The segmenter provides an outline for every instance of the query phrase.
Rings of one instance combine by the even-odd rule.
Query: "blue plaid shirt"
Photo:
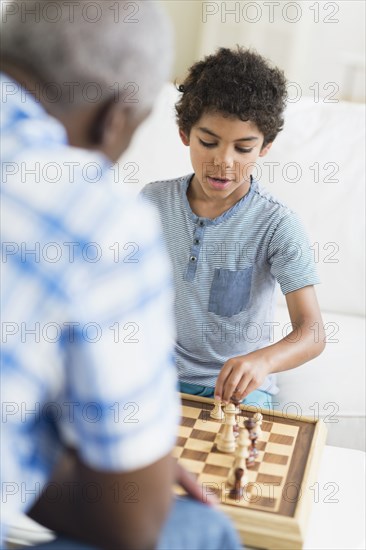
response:
[[[75,448],[85,463],[95,469],[122,471],[141,468],[163,457],[173,447],[179,411],[176,392],[176,376],[172,352],[174,339],[173,296],[170,268],[163,244],[157,214],[141,200],[137,200],[114,180],[110,164],[104,156],[68,146],[64,126],[46,113],[36,99],[3,73],[0,80],[1,90],[2,175],[1,180],[2,223],[2,352],[1,375],[2,421],[2,502],[4,523],[19,511],[28,509],[40,493],[63,446]]]

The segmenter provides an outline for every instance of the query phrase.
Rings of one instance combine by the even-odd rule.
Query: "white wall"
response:
[[[219,46],[233,47],[237,44],[253,48],[282,68],[290,81],[299,85],[290,89],[294,95],[300,89],[302,95],[309,95],[315,98],[319,95],[327,100],[341,99],[364,101],[365,91],[365,2],[361,0],[343,0],[335,2],[321,1],[300,1],[295,2],[279,1],[213,1],[207,2],[180,0],[161,0],[172,19],[176,31],[177,41],[177,58],[173,76],[183,76],[188,66],[203,55],[211,53]]]
[[[188,67],[198,59],[201,37],[201,2],[194,0],[179,1],[171,0],[160,0],[160,4],[163,5],[174,25],[176,49],[176,59],[173,71],[172,79],[183,77]]]

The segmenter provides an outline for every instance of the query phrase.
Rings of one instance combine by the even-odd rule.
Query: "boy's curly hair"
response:
[[[283,72],[276,67],[272,68],[266,60],[255,52],[244,49],[238,46],[236,50],[221,48],[213,55],[209,55],[191,67],[185,80],[178,88],[182,95],[175,107],[178,126],[189,136],[193,125],[207,112],[219,112],[226,116],[235,116],[244,121],[253,121],[264,136],[264,146],[273,141],[278,133],[282,130],[284,122],[283,113],[287,100],[286,80]]]

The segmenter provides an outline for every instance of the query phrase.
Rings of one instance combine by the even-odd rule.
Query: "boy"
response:
[[[176,106],[179,133],[184,145],[189,146],[194,174],[169,181],[151,183],[141,192],[159,208],[174,272],[176,292],[175,308],[177,325],[176,360],[182,392],[218,398],[227,403],[231,398],[261,407],[270,408],[272,395],[278,392],[274,373],[296,367],[320,354],[324,348],[324,336],[314,343],[311,327],[315,322],[323,326],[313,285],[319,282],[314,267],[307,237],[295,214],[263,189],[251,174],[258,158],[267,154],[278,132],[282,130],[286,95],[286,81],[281,71],[272,67],[259,55],[238,47],[236,51],[224,48],[192,66],[183,84],[178,88],[182,95]],[[277,343],[272,343],[271,325],[275,302],[275,284],[277,279],[285,296],[293,331]]]

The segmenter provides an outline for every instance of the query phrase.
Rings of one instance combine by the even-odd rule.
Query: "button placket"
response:
[[[198,220],[196,227],[193,234],[193,242],[190,251],[188,265],[185,277],[185,280],[189,281],[193,280],[197,269],[198,262],[200,251],[202,246],[203,236],[205,228],[205,222],[202,220]]]

